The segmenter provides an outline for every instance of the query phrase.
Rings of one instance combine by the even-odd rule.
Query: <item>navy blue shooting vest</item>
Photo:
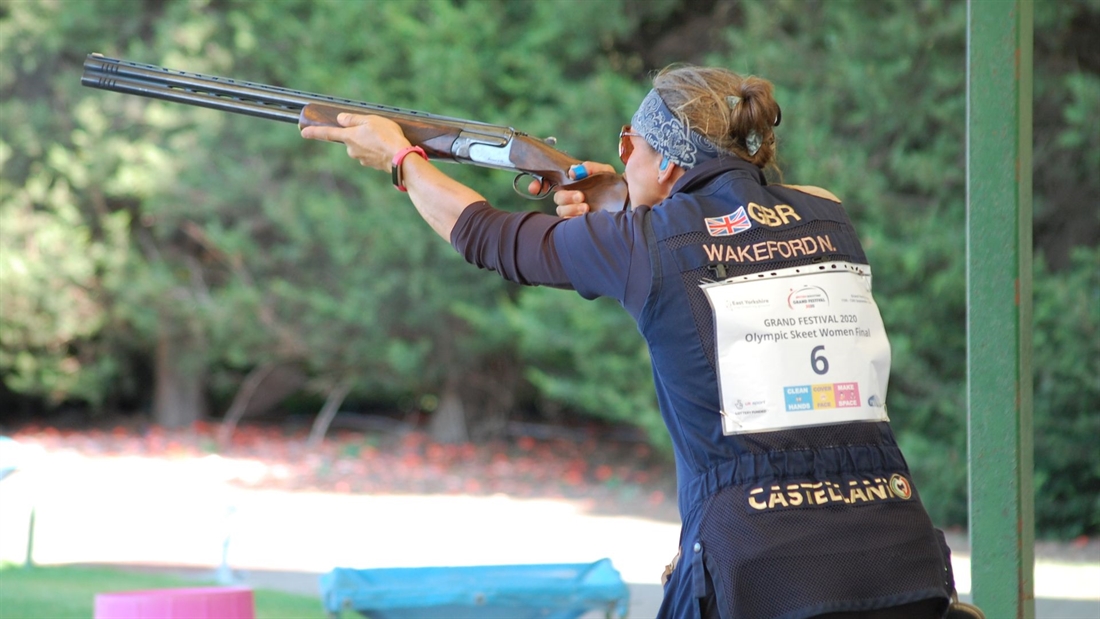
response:
[[[889,607],[931,598],[941,598],[945,609],[954,587],[947,548],[925,511],[888,422],[855,422],[745,434],[723,435],[720,422],[713,312],[699,283],[771,270],[832,261],[868,263],[855,231],[840,203],[822,190],[765,185],[759,170],[745,163],[727,162],[690,171],[686,183],[656,209],[641,211],[654,273],[653,287],[637,322],[650,347],[658,398],[676,450],[682,529],[680,558],[667,587],[662,617],[698,617],[699,598],[715,595],[723,619],[795,619],[824,613]],[[750,219],[725,219],[743,206]]]

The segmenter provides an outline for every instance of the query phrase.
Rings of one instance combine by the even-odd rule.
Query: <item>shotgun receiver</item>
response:
[[[522,196],[534,199],[543,198],[556,187],[584,191],[588,204],[601,210],[622,210],[627,202],[627,186],[622,176],[610,173],[595,174],[574,182],[567,176],[568,168],[581,162],[554,147],[555,138],[538,139],[508,127],[293,90],[227,78],[191,73],[111,58],[94,53],[87,56],[81,81],[84,86],[159,99],[296,124],[301,128],[314,125],[339,126],[336,117],[342,112],[383,116],[398,123],[411,143],[423,147],[430,159],[469,164],[518,172],[512,187]],[[533,196],[520,188],[519,182],[526,176],[542,181],[544,192]]]

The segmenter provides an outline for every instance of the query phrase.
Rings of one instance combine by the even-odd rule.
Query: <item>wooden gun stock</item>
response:
[[[596,210],[618,211],[627,208],[629,199],[627,183],[622,175],[610,173],[598,173],[589,176],[579,181],[561,185],[560,189],[580,191],[584,193],[585,199],[589,206]]]

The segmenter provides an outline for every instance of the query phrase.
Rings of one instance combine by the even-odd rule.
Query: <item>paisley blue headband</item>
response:
[[[656,90],[651,90],[643,100],[639,108],[632,118],[631,126],[634,131],[640,134],[656,151],[681,167],[689,169],[705,161],[719,157],[719,151],[715,145],[702,135],[686,127],[667,106]]]

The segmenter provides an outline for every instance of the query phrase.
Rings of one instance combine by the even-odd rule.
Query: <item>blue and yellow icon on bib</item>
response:
[[[851,408],[860,406],[859,388],[857,383],[850,382],[846,383],[824,383],[820,384],[788,386],[784,387],[784,394],[785,408],[787,412],[822,410],[841,408]]]
[[[797,386],[788,386],[784,388],[784,393],[786,408],[787,411],[806,411],[813,410],[813,405],[811,389],[811,385],[799,385]]]

